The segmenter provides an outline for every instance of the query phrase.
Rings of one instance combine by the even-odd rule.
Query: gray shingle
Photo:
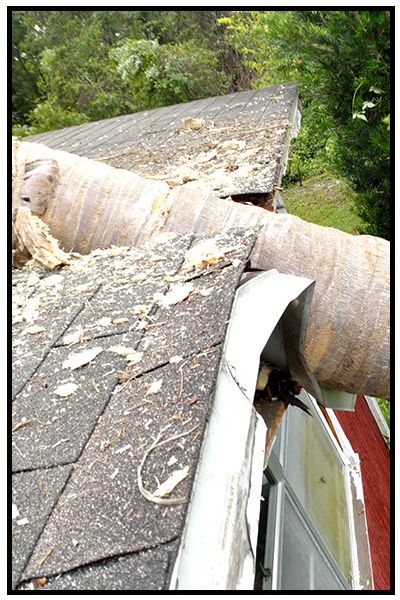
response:
[[[12,587],[14,588],[18,582],[38,538],[62,490],[72,469],[72,466],[62,466],[51,469],[42,469],[30,472],[14,474],[12,478],[12,493],[13,511],[12,530]]]

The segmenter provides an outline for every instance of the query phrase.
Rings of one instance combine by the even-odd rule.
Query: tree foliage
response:
[[[235,50],[226,44],[221,33],[224,28],[218,21],[219,11],[12,11],[13,47],[13,124],[15,134],[28,134],[105,118],[167,104],[227,93],[237,88],[236,82],[240,80],[242,65]],[[231,56],[236,57],[236,63],[228,60]]]

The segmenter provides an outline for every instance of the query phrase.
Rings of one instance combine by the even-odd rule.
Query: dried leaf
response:
[[[108,347],[108,351],[110,351],[122,356],[126,356],[135,352],[134,348],[120,345],[116,345],[109,348]]]
[[[246,142],[242,140],[233,139],[231,140],[226,140],[220,143],[218,146],[219,149],[227,150],[231,150],[242,149],[246,146]]]
[[[146,305],[140,304],[142,305],[137,305],[133,307],[133,314],[137,315],[138,314],[147,314],[149,311],[150,307]]]
[[[212,160],[217,157],[217,152],[215,149],[205,153],[207,152],[202,153],[198,156],[197,161],[199,163],[203,163],[208,162]]]
[[[125,317],[121,318],[113,318],[112,320],[112,324],[117,325],[117,324],[121,324],[129,321],[129,319]]]
[[[183,357],[178,355],[174,355],[176,356],[172,356],[169,360],[169,363],[172,364],[176,364],[182,361],[183,359]]]
[[[190,281],[185,283],[179,283],[172,285],[169,291],[164,295],[158,293],[154,294],[154,300],[164,308],[168,308],[176,304],[181,302],[186,299],[193,290],[194,286]]]
[[[147,279],[147,275],[144,273],[140,273],[135,275],[131,278],[131,283],[135,283],[134,284],[140,283],[146,280]]]
[[[181,280],[181,275],[165,275],[164,278],[166,282],[170,283],[174,283]]]
[[[108,350],[116,353],[119,355],[123,356],[132,364],[136,364],[140,362],[143,358],[143,352],[136,352],[133,347],[117,346],[111,346]]]
[[[77,343],[83,340],[84,336],[84,331],[81,329],[77,330],[77,331],[67,334],[63,336],[62,341],[63,345],[72,345]]]
[[[214,291],[214,287],[209,287],[211,288],[204,288],[199,290],[199,294],[204,297],[206,297],[210,296],[213,291]]]
[[[127,355],[126,357],[129,363],[133,365],[137,364],[142,360],[143,356],[143,352],[134,352],[132,353]]]
[[[103,317],[96,322],[96,326],[97,325],[104,327],[110,326],[112,321],[111,318],[112,317]]]
[[[159,497],[164,497],[172,492],[178,484],[186,478],[189,472],[189,466],[187,466],[182,469],[176,470],[162,483],[159,486],[153,493],[154,496]]]
[[[87,292],[91,291],[92,287],[93,287],[91,283],[86,283],[78,285],[75,288],[75,290],[78,294]]]
[[[158,379],[160,380],[155,380],[149,387],[147,391],[146,395],[158,394],[162,386],[163,380],[164,379]]]
[[[33,325],[25,329],[24,333],[27,333],[32,335],[40,333],[41,333],[46,330],[45,329],[44,327],[36,325]]]
[[[59,386],[54,390],[54,393],[60,397],[67,397],[71,395],[75,392],[78,387],[78,385],[74,383],[70,382]]]
[[[103,348],[99,347],[95,347],[76,354],[71,354],[68,358],[63,364],[63,368],[76,369],[89,363],[103,351]]]
[[[28,299],[28,300],[22,315],[23,320],[24,320],[28,323],[30,323],[34,321],[38,316],[39,298],[35,297]]]

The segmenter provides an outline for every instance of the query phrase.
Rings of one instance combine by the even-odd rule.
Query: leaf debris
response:
[[[63,364],[63,368],[69,368],[72,370],[76,369],[89,363],[95,358],[102,352],[103,352],[103,348],[99,347],[93,347],[93,348],[83,351],[79,353],[72,354],[65,360]]]
[[[75,344],[83,340],[84,336],[84,331],[81,329],[79,329],[74,332],[72,332],[63,336],[62,341],[63,345],[68,345],[70,346]]]
[[[161,379],[153,381],[148,388],[146,394],[147,395],[158,394],[161,389],[163,381],[162,377]]]
[[[187,466],[182,469],[176,470],[162,483],[158,487],[153,493],[154,496],[161,498],[166,496],[170,494],[180,482],[184,480],[188,476],[189,470],[189,466]]]
[[[181,282],[171,285],[170,290],[164,295],[159,292],[154,294],[154,301],[164,308],[168,308],[174,305],[183,301],[192,293],[194,289],[194,285],[190,282],[180,283]]]
[[[71,395],[78,389],[78,385],[72,382],[71,382],[58,386],[54,391],[54,393],[58,396],[63,398]]]
[[[126,358],[130,364],[134,365],[139,363],[143,358],[144,353],[135,351],[135,349],[131,347],[120,346],[116,345],[109,348],[108,350]]]

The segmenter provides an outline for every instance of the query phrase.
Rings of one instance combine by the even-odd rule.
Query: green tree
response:
[[[222,72],[217,72],[218,60],[215,54],[192,41],[181,42],[173,44],[159,44],[157,40],[126,40],[121,46],[114,48],[111,52],[123,81],[128,83],[132,96],[136,98],[139,104],[144,107],[153,107],[183,102],[212,95],[220,95],[226,93],[229,88],[229,78]]]
[[[217,19],[224,13],[217,11],[12,11],[13,37],[13,115],[14,133],[28,134],[113,116],[171,103],[224,93],[245,87],[247,73],[236,50],[223,39],[224,26]]]
[[[30,97],[31,101],[27,104],[20,93],[13,95],[14,123],[23,125],[28,133],[66,126],[116,115],[137,108],[109,55],[109,49],[128,33],[139,33],[141,26],[134,11],[124,11],[120,14],[114,11],[19,11],[12,14],[16,33],[23,32],[13,37],[16,52],[25,57],[25,68],[34,72],[35,87]],[[13,68],[13,90],[24,89],[24,78],[21,72]]]
[[[274,84],[284,80],[294,79],[299,82],[303,108],[303,121],[302,130],[294,145],[296,162],[305,164],[313,169],[334,168],[348,179],[357,193],[356,206],[358,214],[366,221],[362,231],[390,239],[390,211],[389,134],[387,120],[390,110],[390,11],[309,11],[234,11],[224,20],[227,35],[244,57],[245,62],[257,72],[256,86]]]

